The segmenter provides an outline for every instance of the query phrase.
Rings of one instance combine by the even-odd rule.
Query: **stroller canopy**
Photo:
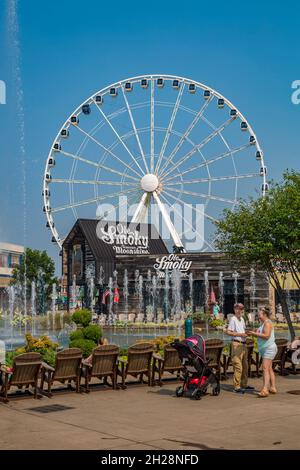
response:
[[[191,356],[199,358],[202,362],[206,362],[205,342],[204,338],[200,334],[196,334],[180,342],[176,341],[171,345],[176,349],[183,355],[187,356]]]
[[[194,335],[188,338],[183,341],[189,348],[191,352],[204,361],[206,360],[205,344],[205,340],[204,339],[201,335],[197,334]]]

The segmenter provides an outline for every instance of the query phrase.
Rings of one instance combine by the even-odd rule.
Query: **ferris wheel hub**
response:
[[[157,190],[157,189],[159,185],[159,181],[156,175],[150,173],[145,175],[144,175],[141,180],[141,188],[146,192],[151,193]]]

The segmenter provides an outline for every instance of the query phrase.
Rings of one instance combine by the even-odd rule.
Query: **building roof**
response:
[[[81,231],[96,259],[101,259],[110,260],[118,256],[114,248],[114,244],[105,243],[102,239],[97,236],[97,227],[100,220],[94,219],[78,219],[68,235],[64,240],[63,247],[67,247],[71,243],[72,245],[75,239],[79,237]],[[144,233],[148,236],[148,246],[149,254],[167,254],[168,252],[166,246],[154,226],[149,224],[134,224],[123,222],[121,224],[128,227],[133,230]],[[113,222],[101,221],[101,226],[105,228],[112,224],[115,225],[119,222]]]
[[[11,243],[1,242],[0,243],[0,252],[7,252],[16,253],[20,253],[20,254],[24,252],[24,246],[19,245]]]

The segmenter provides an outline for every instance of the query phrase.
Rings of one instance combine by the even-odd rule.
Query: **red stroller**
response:
[[[182,341],[176,341],[171,344],[177,351],[180,359],[184,368],[184,383],[176,389],[176,396],[179,397],[186,395],[193,399],[199,400],[202,396],[206,394],[209,387],[212,389],[212,393],[215,397],[220,394],[220,385],[219,380],[212,370],[208,366],[209,361],[206,360],[205,345],[205,341],[201,335],[196,334]]]

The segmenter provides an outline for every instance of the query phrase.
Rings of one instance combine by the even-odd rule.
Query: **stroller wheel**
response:
[[[184,388],[182,386],[178,386],[180,387],[177,387],[175,392],[177,397],[182,397],[184,393]]]
[[[202,394],[201,390],[196,389],[192,394],[191,398],[195,399],[196,400],[200,400],[202,395]]]

